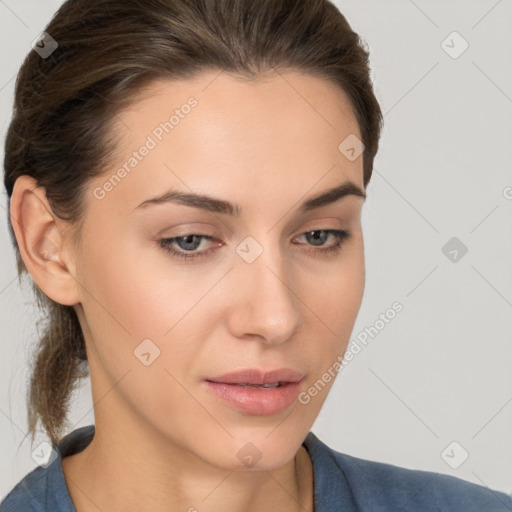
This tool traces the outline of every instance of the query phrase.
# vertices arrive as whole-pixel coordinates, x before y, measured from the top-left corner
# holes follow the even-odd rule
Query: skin
[[[120,138],[116,163],[88,185],[83,232],[79,248],[71,243],[72,228],[53,214],[43,191],[26,175],[17,180],[11,201],[11,214],[22,257],[36,283],[53,300],[76,308],[85,336],[90,370],[96,433],[87,449],[62,461],[69,492],[78,511],[165,510],[234,511],[313,510],[313,475],[311,461],[302,443],[319,413],[334,380],[305,405],[297,401],[284,411],[262,417],[232,409],[203,387],[203,378],[243,368],[277,369],[285,366],[305,372],[304,392],[345,352],[363,297],[365,277],[363,236],[361,225],[362,198],[351,194],[332,204],[299,215],[297,208],[302,201],[349,180],[364,190],[362,156],[350,162],[337,148],[350,133],[362,138],[352,109],[340,89],[323,79],[294,71],[269,74],[247,82],[216,70],[182,81],[156,81],[130,107],[120,112],[112,129]],[[192,96],[199,104],[119,183],[100,200],[92,195],[144,142],[154,129]],[[172,203],[133,210],[140,203],[171,188],[209,195],[239,204],[243,214],[237,218]],[[206,233],[223,244],[202,240],[195,253],[214,248],[207,257],[185,261],[172,256],[158,245],[158,239]],[[304,232],[342,228],[351,232],[338,253],[322,254],[318,250],[335,244],[336,238],[330,235],[319,247]],[[251,235],[264,250],[250,265],[237,254],[236,247]],[[133,352],[146,337],[158,347],[161,355],[146,367]],[[236,453],[249,441],[261,452],[261,459],[251,468],[243,466]],[[53,256],[40,251],[49,241]],[[186,252],[186,245],[173,245],[174,250]]]

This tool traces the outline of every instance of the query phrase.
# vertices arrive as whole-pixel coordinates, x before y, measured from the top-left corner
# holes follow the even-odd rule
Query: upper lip
[[[304,373],[288,368],[281,368],[279,369],[271,370],[267,371],[258,369],[244,369],[217,376],[209,377],[205,380],[214,382],[232,384],[253,384],[258,385],[269,384],[279,382],[300,382],[304,377]]]

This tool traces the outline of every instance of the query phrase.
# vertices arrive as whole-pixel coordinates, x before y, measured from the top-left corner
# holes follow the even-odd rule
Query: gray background
[[[377,96],[385,114],[385,127],[363,214],[367,275],[365,295],[352,339],[369,327],[397,300],[404,307],[340,373],[313,430],[330,447],[359,457],[448,474],[512,493],[512,269],[512,180],[511,169],[512,81],[511,58],[512,8],[510,1],[353,0],[336,2],[356,32],[360,33],[369,45]],[[0,392],[0,498],[35,465],[30,452],[45,438],[42,433],[32,448],[27,439],[21,443],[26,431],[25,391],[28,377],[27,358],[35,338],[36,311],[28,285],[20,290],[16,277],[14,253],[9,242],[6,219],[6,195],[2,188],[0,200],[0,316],[1,327]],[[10,118],[15,74],[31,45],[62,1],[0,0],[0,45],[1,63],[0,90],[2,141]],[[94,423],[88,380],[79,392],[71,414],[70,429]],[[453,262],[441,249],[454,236],[468,248],[468,253]],[[470,44],[458,58],[453,58],[444,50],[459,51],[462,42],[452,36],[442,43],[455,30]],[[470,456],[455,470],[447,464],[460,462],[464,449]],[[453,440],[459,443],[447,451],[450,457],[440,455]]]

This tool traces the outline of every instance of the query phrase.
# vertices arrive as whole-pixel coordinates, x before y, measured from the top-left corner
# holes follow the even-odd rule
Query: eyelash
[[[191,233],[177,237],[160,239],[159,243],[163,250],[180,259],[186,260],[202,258],[208,256],[211,252],[215,250],[215,247],[199,252],[194,253],[190,252],[177,251],[171,247],[176,240],[192,236],[196,236],[208,241],[212,241],[215,239],[211,236],[192,233]],[[336,239],[335,244],[326,248],[314,249],[309,249],[304,252],[310,253],[319,253],[323,255],[334,255],[340,251],[346,240],[350,238],[351,234],[350,232],[345,230],[323,229],[316,230],[316,229],[302,233],[300,236],[320,231],[332,234]]]

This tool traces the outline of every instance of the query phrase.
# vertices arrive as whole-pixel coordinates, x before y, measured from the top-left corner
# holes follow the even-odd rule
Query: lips
[[[288,368],[283,368],[267,371],[256,369],[245,369],[216,376],[206,378],[207,381],[212,382],[253,386],[260,386],[271,387],[281,385],[287,383],[293,383],[301,381],[304,377],[304,373]]]
[[[305,375],[298,371],[287,368],[282,368],[276,370],[266,371],[255,369],[247,369],[207,378],[204,382],[205,388],[225,404],[244,413],[254,415],[270,415],[279,413],[293,404],[297,398]]]

